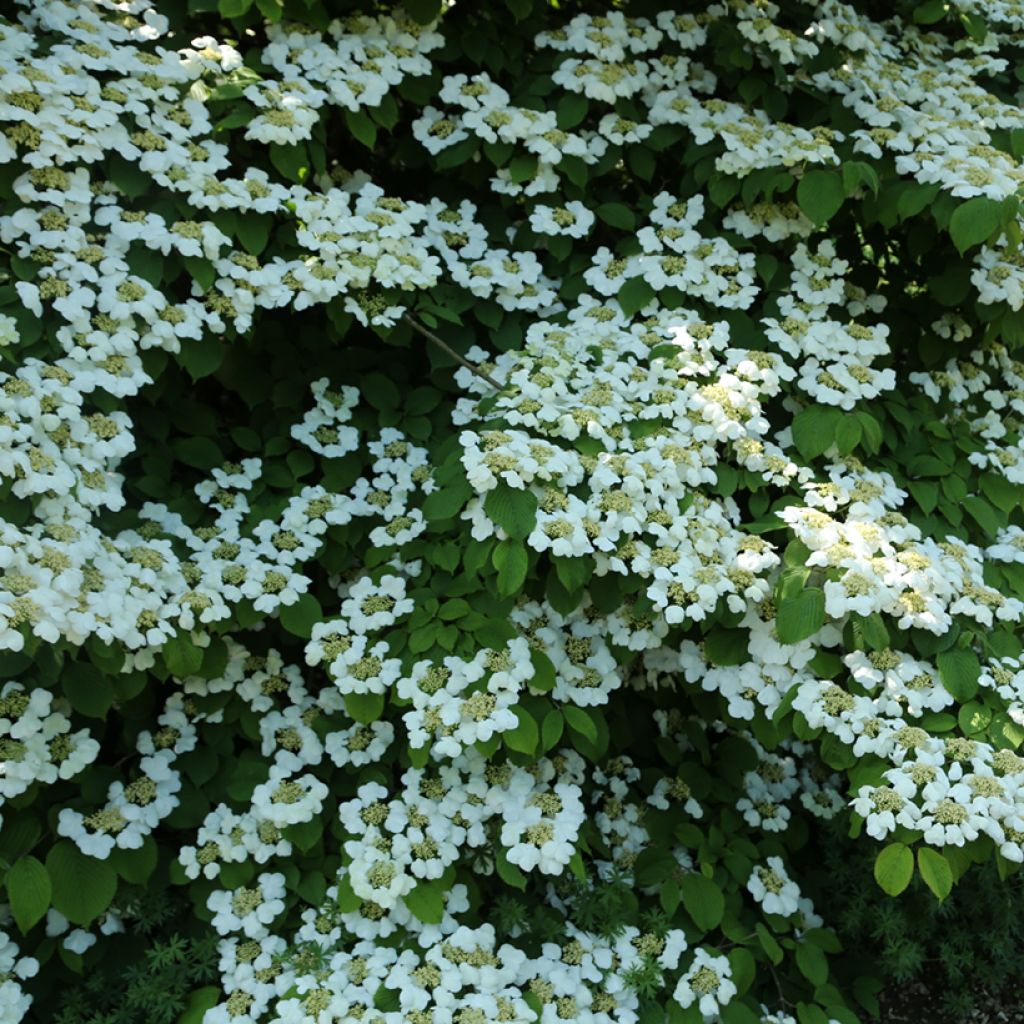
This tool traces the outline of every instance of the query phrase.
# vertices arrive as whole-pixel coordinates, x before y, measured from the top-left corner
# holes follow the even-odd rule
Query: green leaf
[[[827,959],[824,953],[819,947],[805,943],[798,947],[795,956],[797,965],[802,974],[816,987],[825,983],[829,972]]]
[[[529,536],[535,526],[538,503],[536,495],[531,490],[514,488],[503,482],[499,482],[497,486],[487,493],[484,503],[484,509],[488,517],[512,538],[522,540]]]
[[[588,877],[580,849],[576,847],[569,862],[569,868],[573,875],[581,882],[586,883]]]
[[[980,481],[982,490],[990,501],[1005,513],[1009,513],[1015,509],[1021,500],[1021,486],[1012,483],[999,474],[989,473],[982,476]]]
[[[221,989],[215,986],[206,986],[191,992],[185,1009],[177,1019],[176,1024],[201,1024],[207,1011],[217,1005],[222,995]]]
[[[42,863],[32,856],[24,856],[14,862],[6,876],[6,884],[11,911],[20,930],[24,934],[44,916],[50,905],[52,887],[50,877]]]
[[[652,181],[656,168],[656,159],[653,153],[647,148],[631,147],[627,152],[627,162],[631,170],[641,179],[648,182]]]
[[[74,710],[88,717],[103,719],[114,701],[114,690],[110,678],[96,667],[86,662],[68,662],[61,673],[60,678],[62,689]]]
[[[824,591],[816,587],[809,587],[799,592],[779,605],[776,620],[776,631],[781,644],[795,644],[813,635],[824,625],[826,617]]]
[[[566,93],[559,101],[556,107],[556,122],[559,129],[566,131],[575,127],[583,121],[586,116],[588,108],[587,100],[583,95],[576,93]]]
[[[430,521],[449,519],[457,515],[465,506],[474,493],[470,484],[464,479],[457,479],[428,495],[424,501],[422,509],[425,518]]]
[[[506,746],[515,751],[532,756],[536,754],[540,740],[540,733],[535,719],[523,707],[516,707],[512,709],[516,715],[519,723],[517,727],[501,734]]]
[[[845,197],[845,192],[842,177],[837,172],[816,169],[807,172],[800,180],[797,187],[797,202],[800,208],[814,224],[821,226],[828,222],[841,207]]]
[[[941,903],[950,893],[953,886],[953,874],[949,863],[938,851],[923,846],[917,849],[917,860],[919,872],[929,888]]]
[[[323,611],[317,599],[308,592],[299,596],[298,600],[292,604],[280,607],[280,621],[285,630],[292,635],[307,639],[312,636],[313,627],[323,619]]]
[[[295,183],[302,183],[308,174],[310,162],[306,146],[303,142],[296,145],[284,145],[276,143],[269,143],[269,153],[271,162],[283,177]]]
[[[140,885],[146,882],[156,867],[158,858],[157,844],[151,836],[147,836],[141,847],[134,849],[115,848],[107,859],[107,863],[126,881]]]
[[[380,719],[384,709],[385,701],[385,694],[369,693],[365,694],[345,693],[344,698],[345,708],[349,715],[357,722],[361,724],[369,724]]]
[[[515,865],[508,861],[506,848],[495,845],[494,850],[495,868],[498,875],[505,884],[522,890],[526,890],[527,879],[523,872]]]
[[[861,161],[851,161],[843,164],[841,171],[844,191],[848,196],[854,193],[861,183],[866,184],[877,196],[879,185],[879,179],[876,170],[868,163]]]
[[[746,948],[742,946],[737,946],[728,953],[728,958],[732,971],[732,980],[737,988],[737,993],[741,996],[747,992],[756,975],[756,964],[752,953]]]
[[[951,216],[948,227],[949,233],[958,251],[962,254],[968,249],[985,241],[998,230],[1002,221],[1002,208],[999,202],[984,196],[977,196],[958,205]]]
[[[964,509],[978,524],[987,535],[994,538],[1002,526],[1004,521],[995,511],[990,504],[983,499],[975,495],[968,495],[962,499],[961,504]]]
[[[742,664],[749,660],[749,632],[744,629],[726,629],[716,628],[703,639],[704,653],[709,662],[716,666],[730,666]]]
[[[592,743],[597,743],[598,733],[595,722],[586,711],[573,705],[566,704],[561,707],[562,714],[568,726]]]
[[[717,927],[723,919],[725,904],[724,895],[713,881],[696,872],[692,872],[684,876],[681,883],[683,904],[696,925],[703,931],[709,931]]]
[[[276,22],[281,20],[283,13],[283,0],[255,0],[256,5],[265,18],[272,22]]]
[[[836,427],[835,439],[840,455],[848,455],[857,447],[861,440],[862,430],[859,420],[855,416],[847,414],[839,420]]]
[[[671,1000],[667,1005],[668,1017],[668,1024],[704,1024],[705,1019],[699,1007],[699,1003],[695,1001],[684,1010],[675,1000]],[[540,1020],[540,1013],[537,1018]]]
[[[1011,750],[1016,750],[1024,741],[1024,729],[1020,726],[1005,712],[1000,712],[992,717],[992,724],[989,731],[992,736],[1000,736]]]
[[[625,205],[621,203],[607,202],[598,206],[594,212],[599,219],[610,226],[626,231],[634,231],[636,224],[635,216],[632,211]]]
[[[799,1002],[797,1005],[797,1019],[800,1024],[830,1024],[830,1019],[828,1014],[820,1007],[816,1005]]]
[[[273,221],[269,215],[261,215],[250,212],[240,217],[235,229],[235,233],[246,250],[253,255],[259,255],[265,248],[268,242]]]
[[[721,1008],[719,1016],[722,1024],[761,1024],[763,1018],[744,1003],[734,999]]]
[[[914,868],[914,858],[910,849],[903,843],[896,842],[888,845],[877,855],[874,866],[874,877],[884,892],[891,896],[897,896],[906,889],[910,882]]]
[[[962,24],[970,37],[978,42],[983,42],[987,36],[988,30],[988,25],[984,18],[979,15],[967,12],[960,12],[959,16]]]
[[[856,616],[853,621],[870,649],[875,650],[882,650],[890,646],[891,640],[888,629],[880,614],[874,613],[866,617]]]
[[[149,190],[154,186],[151,176],[140,169],[136,163],[127,160],[111,152],[104,160],[105,175],[129,198],[136,198]]]
[[[198,673],[203,660],[203,649],[194,645],[187,634],[182,633],[171,638],[163,646],[162,653],[168,669],[175,677],[182,679]]]
[[[89,924],[109,907],[117,890],[117,876],[112,867],[104,861],[86,856],[73,842],[62,840],[53,846],[46,857],[46,869],[52,884],[52,905],[73,923],[84,927]]]
[[[438,610],[438,617],[444,621],[451,622],[464,618],[471,613],[471,607],[467,601],[461,598],[454,598],[443,603]]]
[[[561,738],[564,728],[564,718],[558,709],[553,709],[544,716],[541,728],[541,752],[545,753],[551,750]]]
[[[442,878],[428,881],[421,881],[407,894],[403,898],[406,905],[416,918],[424,924],[438,924],[443,920],[444,912],[445,896],[449,887]]]
[[[222,16],[230,18],[239,17],[247,13],[252,5],[253,0],[218,0],[217,10]]]
[[[936,660],[942,683],[949,693],[961,704],[966,703],[972,699],[978,691],[981,668],[978,657],[970,650],[958,648],[938,653]]]
[[[534,675],[529,684],[531,689],[538,692],[547,692],[553,689],[557,681],[555,669],[553,664],[548,656],[538,649],[531,648],[530,655],[534,670]]]
[[[948,0],[928,0],[920,4],[914,9],[913,16],[914,21],[919,24],[931,24],[943,20],[948,8]]]
[[[802,457],[806,460],[810,460],[822,454],[833,444],[842,415],[837,409],[820,406],[809,406],[800,412],[794,419],[792,426],[793,440]]]
[[[337,884],[337,893],[336,902],[339,910],[343,913],[350,913],[359,909],[362,903],[362,899],[354,893],[349,876],[347,874],[338,877]]]
[[[187,465],[204,470],[209,470],[219,466],[223,463],[224,457],[220,447],[210,438],[196,436],[181,439],[173,443],[173,450],[178,460]]]
[[[755,931],[762,948],[773,964],[778,965],[784,957],[784,953],[782,948],[774,936],[764,924],[759,922],[755,926]]]
[[[512,182],[521,183],[531,180],[536,176],[538,165],[536,156],[529,154],[517,154],[510,159],[508,166],[509,176]]]
[[[900,193],[897,202],[897,209],[900,219],[905,219],[915,216],[931,205],[941,189],[938,184],[929,185],[909,184]]]
[[[425,25],[430,24],[438,18],[442,5],[441,0],[403,0],[403,8],[407,14],[420,24]]]
[[[906,485],[923,512],[928,516],[938,505],[939,488],[937,484],[925,481],[908,481]]]
[[[520,540],[507,539],[502,541],[496,546],[492,555],[492,562],[497,572],[497,584],[499,593],[504,596],[515,594],[520,590],[526,578],[529,561],[526,548]]]
[[[555,568],[558,578],[569,593],[581,588],[590,580],[593,570],[593,561],[588,558],[576,558],[553,556],[551,560]]]
[[[370,150],[374,148],[377,138],[377,127],[369,116],[363,110],[357,111],[346,110],[344,115],[346,124],[352,136]]]
[[[641,276],[629,278],[620,288],[617,295],[617,299],[624,315],[631,318],[653,299],[656,293],[650,284]]]
[[[189,341],[184,344],[178,355],[179,362],[185,367],[193,381],[209,376],[219,368],[224,358],[225,348],[217,338],[206,335],[198,341]]]

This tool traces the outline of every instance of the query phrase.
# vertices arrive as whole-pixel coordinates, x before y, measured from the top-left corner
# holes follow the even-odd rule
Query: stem
[[[409,323],[411,327],[442,350],[461,365],[482,379],[498,391],[502,390],[502,385],[492,377],[458,353],[439,337],[418,321],[408,314],[403,314],[403,320]]]

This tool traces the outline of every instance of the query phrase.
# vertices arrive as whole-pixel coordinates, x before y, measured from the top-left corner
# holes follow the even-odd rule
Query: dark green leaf
[[[824,591],[815,587],[808,587],[778,606],[776,622],[776,632],[781,643],[794,644],[811,636],[823,626],[826,620]]]
[[[958,648],[938,653],[936,660],[942,682],[947,691],[960,703],[965,703],[971,700],[978,691],[981,668],[978,657],[970,650]]]
[[[703,931],[709,931],[717,927],[722,921],[725,905],[724,895],[718,886],[711,880],[696,872],[691,872],[684,876],[681,883],[683,904],[696,925]]]
[[[797,201],[800,208],[813,223],[820,226],[828,222],[841,207],[846,194],[841,176],[837,172],[816,169],[806,172],[797,185]]]
[[[958,205],[951,216],[948,228],[953,241],[960,253],[964,253],[968,249],[985,241],[998,230],[1002,221],[1002,208],[999,202],[984,196],[976,196]]]
[[[510,538],[524,540],[534,529],[538,504],[536,495],[530,490],[513,488],[502,481],[494,488],[487,492],[484,504],[484,510],[490,519],[504,530]]]
[[[46,869],[52,885],[52,905],[73,923],[84,927],[89,924],[109,907],[117,888],[117,877],[112,867],[104,861],[89,857],[80,851],[74,843],[62,839],[52,847],[46,857]]]
[[[14,862],[7,875],[6,884],[10,909],[21,932],[25,933],[44,916],[50,905],[52,887],[50,877],[42,863],[32,856],[24,856]]]

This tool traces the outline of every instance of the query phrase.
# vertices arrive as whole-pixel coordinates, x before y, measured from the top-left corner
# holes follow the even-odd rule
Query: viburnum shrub
[[[0,1020],[278,1024],[634,1024],[849,1024],[876,1012],[879,970],[829,928],[829,887],[801,885],[826,819],[837,818],[873,857],[879,907],[919,877],[940,901],[987,861],[1006,879],[1024,856],[1024,666],[1018,628],[1024,611],[1024,366],[1014,355],[1024,342],[1022,6],[1012,0],[906,4],[738,0],[706,4],[406,0],[405,7],[354,0],[22,0],[0,25],[0,650],[1,864],[8,897],[0,943]]]

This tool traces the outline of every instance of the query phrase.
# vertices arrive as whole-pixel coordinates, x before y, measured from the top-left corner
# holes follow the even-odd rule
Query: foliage
[[[182,931],[189,928],[189,908],[183,901],[167,894],[141,890],[133,905],[134,917],[129,931],[106,940],[102,960],[91,968],[79,983],[57,993],[52,1021],[56,1024],[170,1024],[180,1019],[187,1010],[195,992],[217,991],[209,984],[217,979],[217,937],[199,927],[192,936]]]
[[[26,2],[0,25],[0,758],[0,868],[8,899],[0,941],[0,1020],[117,1020],[166,991],[159,1014],[180,1024],[508,1022],[850,1024],[876,1012],[880,970],[833,930],[830,887],[813,860],[823,822],[842,828],[870,858],[860,885],[867,917],[898,923],[904,905],[969,908],[975,886],[1014,885],[1024,854],[1023,516],[1024,302],[1020,13],[1007,3],[624,2],[365,3],[312,0]],[[901,978],[937,954],[888,924]],[[959,941],[938,956],[948,974],[963,955]],[[843,934],[862,935],[864,918],[846,909]]]
[[[987,994],[1012,993],[1018,978],[1024,940],[1020,911],[1024,897],[1019,874],[1010,879],[1000,878],[994,864],[981,865],[970,873],[970,884],[955,888],[947,901],[939,902],[920,879],[898,899],[879,901],[871,889],[871,860],[858,845],[834,834],[823,845],[823,861],[830,893],[829,914],[847,948],[861,950],[868,970],[876,971],[888,991],[898,994],[915,981],[923,980],[933,1001],[953,1023],[967,1018]],[[979,942],[979,936],[990,936],[989,942]],[[934,1012],[918,1006],[920,1014]]]

